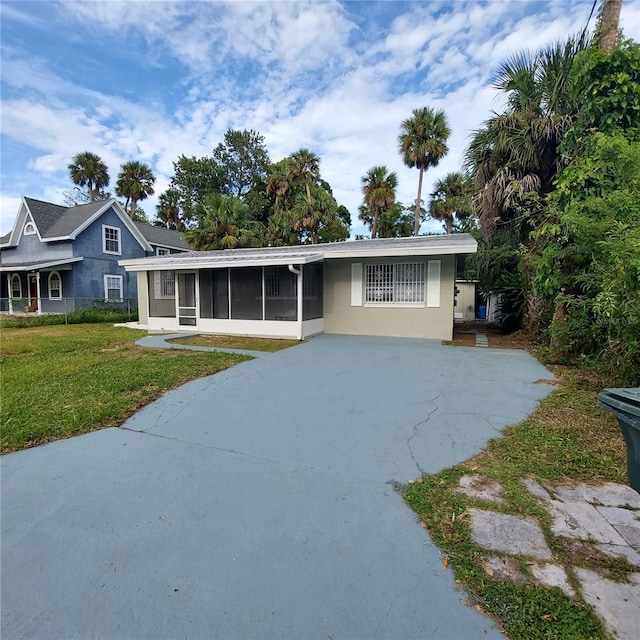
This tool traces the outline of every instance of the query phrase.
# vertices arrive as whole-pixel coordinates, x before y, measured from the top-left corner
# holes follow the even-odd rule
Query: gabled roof
[[[478,244],[471,234],[450,234],[452,235],[422,236],[409,238],[362,240],[312,245],[236,249],[211,251],[194,251],[171,255],[119,261],[128,271],[148,271],[174,269],[222,268],[229,266],[245,266],[291,264],[303,264],[317,261],[342,258],[365,258],[419,256],[428,256],[476,253]]]
[[[105,207],[105,201],[99,201],[71,207],[66,207],[26,197],[24,199],[40,235],[43,240],[50,238],[66,237],[70,236],[100,210]]]
[[[150,224],[135,222],[135,224],[147,241],[152,245],[189,251],[193,248],[185,241],[182,233],[177,231],[168,229],[164,227],[155,226]]]
[[[99,201],[68,207],[54,204],[31,198],[24,197],[11,234],[7,237],[3,237],[0,245],[6,248],[17,246],[20,236],[25,215],[30,216],[35,224],[41,242],[47,242],[63,240],[73,240],[85,229],[102,215],[106,211],[111,208],[145,251],[152,251],[151,245],[115,199]]]

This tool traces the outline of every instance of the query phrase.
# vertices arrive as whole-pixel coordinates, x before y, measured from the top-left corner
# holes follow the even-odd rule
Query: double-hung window
[[[61,277],[57,271],[53,271],[49,274],[48,281],[48,291],[50,299],[62,299],[62,288]]]
[[[175,298],[175,271],[170,270],[154,271],[154,295],[155,299],[171,299]]]
[[[18,299],[22,298],[22,283],[19,274],[13,274],[11,278],[11,297],[14,298],[18,298]]]
[[[109,254],[121,255],[121,239],[120,228],[106,225],[102,225],[103,233],[103,252]]]
[[[105,300],[110,301],[122,301],[123,297],[123,276],[117,275],[104,275]]]
[[[425,293],[425,265],[421,262],[415,263],[375,264],[367,264],[365,274],[365,303],[374,304],[423,304]]]

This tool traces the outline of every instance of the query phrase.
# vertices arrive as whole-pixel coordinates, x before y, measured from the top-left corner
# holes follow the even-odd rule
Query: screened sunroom
[[[142,285],[147,293],[144,308],[140,307],[140,316],[150,331],[193,331],[212,333],[282,337],[300,339],[323,331],[323,269],[322,256],[309,255],[299,256],[271,256],[266,259],[232,260],[230,255],[220,252],[202,264],[202,258],[190,266],[188,258],[168,258],[169,264],[162,264],[165,268],[138,272],[139,292]]]

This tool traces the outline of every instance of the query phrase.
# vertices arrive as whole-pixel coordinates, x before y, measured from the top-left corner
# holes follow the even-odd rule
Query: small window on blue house
[[[36,233],[36,229],[34,224],[32,222],[28,222],[25,226],[24,231],[24,235],[33,235]]]
[[[49,274],[48,283],[48,290],[50,299],[62,299],[62,288],[61,277],[57,271],[54,271]]]
[[[161,247],[157,247],[156,250],[156,255],[160,256],[165,255],[170,255],[170,250],[167,248]]]
[[[104,253],[120,255],[121,252],[120,228],[104,225],[102,226],[103,232],[103,251]]]
[[[19,274],[13,274],[11,278],[11,298],[22,298],[22,283]]]
[[[104,278],[105,296],[105,300],[110,301],[122,301],[123,297],[123,277],[119,275],[105,275]]]

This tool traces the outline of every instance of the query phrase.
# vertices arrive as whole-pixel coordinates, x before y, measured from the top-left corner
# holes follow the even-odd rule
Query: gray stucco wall
[[[451,340],[453,330],[453,307],[455,259],[452,255],[427,257],[419,256],[390,259],[379,258],[358,260],[348,259],[330,259],[325,261],[325,292],[324,307],[325,333],[354,334],[402,337],[429,338]],[[409,262],[425,262],[425,280],[428,260],[441,260],[440,307],[431,307],[405,308],[395,306],[368,306],[363,302],[362,306],[351,306],[351,264],[360,261],[363,265],[370,264]]]

